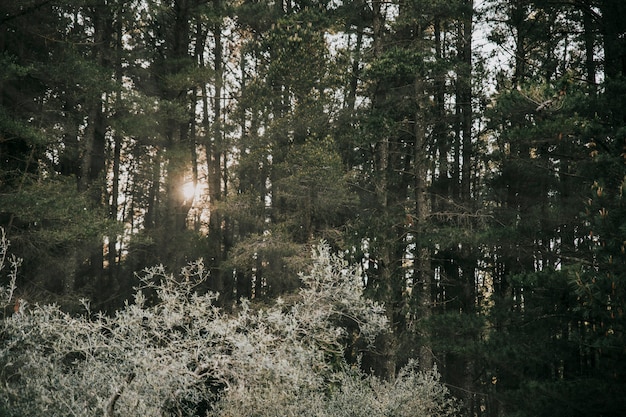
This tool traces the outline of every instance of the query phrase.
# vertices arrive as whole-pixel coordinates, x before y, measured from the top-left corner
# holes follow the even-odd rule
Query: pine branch
[[[42,7],[52,2],[52,0],[46,0],[44,1],[27,8],[25,8],[17,13],[12,15],[5,16],[4,18],[0,19],[0,26],[9,21],[14,19],[28,14],[33,12]]]

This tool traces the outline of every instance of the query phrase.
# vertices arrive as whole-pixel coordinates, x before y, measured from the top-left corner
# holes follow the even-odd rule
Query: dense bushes
[[[387,327],[383,307],[362,297],[359,271],[331,253],[328,245],[322,244],[315,250],[312,270],[301,275],[303,289],[288,301],[278,300],[274,305],[259,307],[243,300],[233,313],[226,313],[214,305],[215,294],[197,291],[210,276],[201,261],[190,264],[176,276],[159,266],[143,271],[134,298],[112,317],[90,311],[89,302],[84,299],[85,313],[75,317],[52,305],[23,306],[3,318],[1,330],[2,346],[0,357],[3,389],[0,393],[2,416],[146,416],[169,415],[251,416],[443,416],[455,413],[455,405],[435,373],[418,373],[412,364],[393,381],[382,381],[365,374],[344,360],[344,342],[352,337],[370,341]],[[14,277],[19,265],[6,256],[8,244],[3,238],[1,257],[5,276]],[[3,304],[11,302],[13,284],[9,283],[3,293]],[[357,333],[349,335],[337,323],[348,324]]]

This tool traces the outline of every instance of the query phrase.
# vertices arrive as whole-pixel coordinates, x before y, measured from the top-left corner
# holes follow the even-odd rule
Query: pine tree
[[[497,103],[490,117],[497,125],[497,159],[501,165],[491,184],[496,208],[494,212],[502,225],[494,243],[494,304],[488,313],[495,331],[490,335],[485,360],[492,374],[495,395],[501,399],[502,411],[530,415],[608,415],[623,407],[618,401],[613,409],[603,407],[593,399],[605,395],[612,397],[619,383],[605,387],[602,377],[594,380],[593,349],[586,340],[590,327],[586,302],[580,298],[584,280],[580,271],[603,270],[587,252],[589,247],[595,247],[595,231],[590,232],[590,221],[580,214],[597,166],[588,159],[589,143],[596,145],[592,138],[599,134],[598,113],[589,110],[597,106],[596,86],[585,84],[596,79],[596,55],[592,46],[597,35],[589,18],[590,10],[542,2],[511,2],[509,12],[511,29],[516,35],[512,48],[517,50],[510,84],[501,81]],[[570,59],[573,55],[557,55],[569,48],[578,48],[587,55],[584,60]],[[586,30],[581,38],[565,28],[580,23]],[[598,184],[593,191],[602,195],[605,189]],[[536,397],[537,401],[528,404],[528,397]],[[616,126],[612,120],[604,126]],[[592,148],[592,155],[601,152]],[[615,135],[604,131],[609,138]],[[595,197],[589,204],[597,204]]]
[[[293,275],[305,262],[303,249],[320,236],[335,241],[340,234],[336,229],[348,216],[351,202],[335,140],[331,135],[331,126],[337,104],[334,97],[328,47],[324,34],[330,24],[330,6],[311,7],[307,4],[279,2],[275,4],[245,3],[239,8],[241,28],[246,35],[241,50],[242,93],[237,110],[241,118],[241,134],[236,172],[238,180],[236,195],[229,195],[226,205],[235,209],[231,225],[237,233],[229,266],[237,271],[237,285],[243,284],[241,290],[256,297],[275,296],[298,287]]]
[[[101,98],[112,89],[108,77],[106,48],[110,43],[110,24],[106,10],[81,2],[73,4],[43,2],[20,8],[9,5],[4,6],[1,33],[3,56],[7,63],[1,90],[2,135],[7,141],[2,146],[3,158],[10,163],[3,169],[2,192],[7,194],[1,210],[6,218],[7,229],[20,253],[25,259],[24,270],[29,272],[32,287],[43,299],[52,294],[62,295],[85,289],[81,274],[97,276],[102,268],[102,239],[108,227],[104,207],[105,112],[107,107]]]

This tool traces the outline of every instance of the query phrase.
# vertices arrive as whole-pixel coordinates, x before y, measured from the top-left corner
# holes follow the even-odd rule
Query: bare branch
[[[125,388],[132,382],[136,375],[131,372],[127,376],[123,384],[118,387],[118,388],[112,395],[109,399],[105,412],[105,417],[114,417],[114,411],[115,405],[118,400],[121,396]]]

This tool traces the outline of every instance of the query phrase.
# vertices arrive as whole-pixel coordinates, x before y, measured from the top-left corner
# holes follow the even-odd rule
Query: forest
[[[19,0],[0,3],[0,414],[10,416],[170,415],[315,416],[620,417],[626,415],[626,108],[626,1],[616,0]]]

